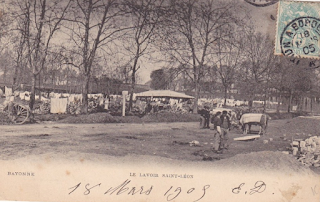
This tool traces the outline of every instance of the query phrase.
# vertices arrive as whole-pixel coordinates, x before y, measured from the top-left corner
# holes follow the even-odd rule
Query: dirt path
[[[115,134],[124,133],[130,133],[134,134],[143,132],[148,133],[146,132],[152,133],[156,131],[174,128],[174,127],[187,128],[185,127],[194,128],[198,129],[198,123],[159,123],[137,124],[120,123],[116,124],[69,124],[49,122],[44,122],[39,124],[13,125],[1,125],[1,136],[9,136],[32,135],[39,135],[43,134],[58,135],[60,134],[69,135],[73,134],[78,135],[84,135],[104,133],[109,133],[111,132]]]
[[[230,148],[222,154],[217,154],[212,151],[214,141],[213,136],[213,131],[206,129],[199,129],[198,123],[159,123],[137,124],[67,124],[47,123],[24,125],[8,125],[0,126],[1,131],[0,140],[0,160],[12,160],[32,155],[33,156],[49,155],[58,158],[70,159],[77,155],[90,155],[93,159],[95,155],[104,156],[123,156],[130,155],[163,157],[167,159],[172,159],[190,161],[212,161],[229,158],[238,154],[244,154],[252,152],[265,151],[286,151],[290,144],[293,138],[303,138],[307,137],[307,133],[298,135],[294,133],[289,133],[283,136],[283,131],[290,122],[296,120],[278,120],[269,122],[268,135],[262,136],[260,139],[252,141],[234,141],[233,138],[242,136],[241,132],[235,130],[230,132],[229,136],[230,140]],[[200,144],[196,146],[190,146],[189,142],[196,140]],[[263,140],[268,141],[266,145]]]
[[[1,147],[0,151],[0,159],[12,159],[29,155],[35,155],[49,153],[57,154],[62,153],[67,159],[69,152],[97,154],[102,154],[114,156],[123,156],[129,154],[159,156],[174,159],[178,159],[190,161],[215,160],[230,157],[240,153],[247,153],[255,151],[272,151],[285,150],[289,143],[277,137],[276,131],[286,120],[274,121],[270,123],[269,130],[273,135],[263,137],[258,140],[250,142],[245,142],[233,141],[233,137],[238,137],[242,135],[239,131],[230,131],[230,149],[221,155],[212,152],[213,142],[213,131],[206,129],[199,129],[198,123],[161,123],[139,124],[66,124],[46,123],[16,126],[12,125],[0,126],[1,130],[0,143]],[[194,140],[199,141],[200,145],[191,147],[188,143]],[[268,144],[263,144],[263,140],[273,138],[273,141]]]

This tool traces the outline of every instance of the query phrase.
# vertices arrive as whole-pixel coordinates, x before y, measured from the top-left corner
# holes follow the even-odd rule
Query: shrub
[[[66,118],[59,121],[59,122],[64,123],[116,123],[120,122],[118,119],[107,113],[93,113],[91,114],[75,115],[66,117]]]
[[[159,112],[151,114],[148,114],[141,118],[145,122],[195,122],[199,121],[200,116],[199,114],[183,113],[176,113],[165,111],[159,111]]]
[[[42,121],[57,121],[60,123],[137,123],[148,122],[146,123],[155,122],[195,122],[199,121],[200,115],[196,114],[187,113],[183,113],[164,111],[158,111],[160,112],[145,115],[141,118],[138,116],[124,116],[126,117],[118,116],[112,116],[111,114],[103,112],[87,114],[78,115],[62,114],[55,114],[37,115],[35,120]]]

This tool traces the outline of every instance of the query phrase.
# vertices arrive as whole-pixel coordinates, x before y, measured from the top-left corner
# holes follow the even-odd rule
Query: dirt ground
[[[173,123],[121,124],[63,124],[51,122],[21,125],[6,125],[0,126],[1,133],[0,140],[0,160],[12,160],[25,157],[30,155],[34,156],[38,156],[49,154],[53,156],[59,156],[66,159],[71,158],[75,154],[84,154],[89,155],[93,158],[97,155],[115,156],[142,155],[162,157],[169,159],[181,160],[194,162],[199,161],[214,161],[230,158],[238,154],[247,154],[252,152],[267,151],[288,151],[292,139],[304,139],[311,136],[320,134],[320,119],[316,117],[312,118],[299,118],[270,121],[267,134],[256,140],[252,141],[234,141],[233,138],[243,136],[241,131],[236,130],[230,131],[229,136],[230,147],[222,154],[217,154],[212,151],[214,141],[213,136],[213,130],[207,129],[200,129],[198,123]],[[200,145],[190,146],[190,141],[198,141]],[[309,167],[317,173],[320,173],[320,168]],[[263,142],[268,139],[268,144]]]

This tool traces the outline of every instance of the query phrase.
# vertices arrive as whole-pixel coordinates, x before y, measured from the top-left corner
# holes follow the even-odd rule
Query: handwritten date
[[[198,199],[192,201],[195,202],[199,201],[205,197],[207,191],[210,187],[210,185],[204,185],[203,187],[199,188],[191,187],[187,189],[183,188],[179,186],[177,187],[171,186],[166,190],[165,191],[163,195],[167,201],[171,201],[177,198],[182,195],[186,195],[195,196],[193,197]],[[111,187],[107,190],[102,190],[105,196],[106,195],[121,195],[125,194],[130,195],[150,195],[154,189],[153,185],[147,187],[141,186],[135,187],[137,186],[130,186],[131,180],[128,179],[124,181],[124,182],[117,186],[113,187]],[[78,189],[82,190],[82,194],[84,195],[88,195],[94,192],[95,189],[101,188],[102,183],[91,185],[89,183],[82,185],[82,183],[78,183],[78,184],[68,189],[70,190],[69,195],[73,193]]]
[[[116,186],[104,188],[102,187],[102,183],[92,185],[88,183],[86,184],[79,183],[73,187],[69,188],[69,195],[70,195],[77,191],[84,195],[94,194],[95,193],[107,195],[132,195],[130,196],[137,195],[149,195],[154,192],[162,193],[163,196],[166,201],[173,201],[177,199],[182,196],[190,198],[190,201],[197,202],[203,199],[207,195],[210,185],[204,185],[200,187],[191,187],[169,186],[166,190],[162,190],[156,189],[153,185],[143,186],[131,186],[132,180],[127,179],[120,184]],[[242,183],[236,187],[233,188],[232,191],[233,194],[240,194],[240,193],[252,195],[258,193],[263,193],[266,189],[266,184],[262,181],[258,181],[253,185],[248,186],[244,183]]]

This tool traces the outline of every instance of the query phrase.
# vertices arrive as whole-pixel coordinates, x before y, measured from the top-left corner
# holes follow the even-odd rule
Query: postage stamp
[[[320,3],[295,2],[281,1],[280,0],[278,8],[278,16],[276,32],[275,51],[275,55],[280,55],[300,57],[309,58],[320,58]]]

